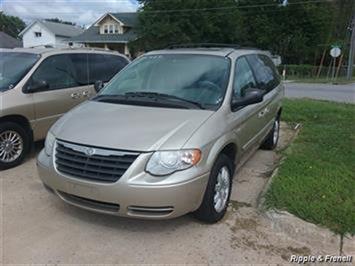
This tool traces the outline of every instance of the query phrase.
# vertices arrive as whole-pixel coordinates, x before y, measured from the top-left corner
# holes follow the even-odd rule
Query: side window
[[[123,69],[128,63],[128,61],[124,58],[120,56],[108,55],[104,55],[105,61],[106,61],[108,70],[107,71],[109,80],[115,75]]]
[[[269,91],[273,89],[280,83],[280,79],[278,73],[274,64],[268,56],[264,55],[248,55],[247,57],[249,62],[253,69],[260,89],[262,89],[266,91]]]
[[[75,78],[78,84],[78,85],[83,86],[88,84],[89,82],[88,69],[88,55],[83,53],[79,53],[81,54],[69,54],[69,56],[73,65],[75,73]]]
[[[126,65],[128,64],[127,60],[119,56],[110,55],[104,54],[89,54],[89,84],[95,83],[98,79],[104,82],[107,82],[116,74]]]
[[[237,98],[244,97],[246,89],[255,88],[257,87],[256,82],[254,78],[253,73],[245,57],[242,57],[236,61],[235,72],[233,90],[234,94],[233,96]]]
[[[44,60],[32,76],[32,82],[39,83],[45,81],[49,86],[49,90],[63,89],[66,88],[78,86],[75,77],[75,72],[71,61],[68,55],[54,55]]]

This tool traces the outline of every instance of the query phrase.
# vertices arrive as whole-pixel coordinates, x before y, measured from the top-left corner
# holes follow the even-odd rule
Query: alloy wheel
[[[214,202],[214,208],[218,213],[222,211],[225,207],[226,206],[229,194],[230,186],[230,174],[228,168],[225,166],[219,170],[215,187]]]
[[[274,128],[273,137],[273,142],[275,145],[278,141],[279,135],[279,120],[275,120]]]
[[[8,130],[1,133],[0,134],[0,162],[6,163],[10,163],[16,161],[21,155],[23,151],[24,147],[24,145],[23,140],[21,136],[18,132],[12,130]]]

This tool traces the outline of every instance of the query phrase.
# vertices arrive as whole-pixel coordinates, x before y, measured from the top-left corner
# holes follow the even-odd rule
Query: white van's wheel
[[[217,222],[222,219],[226,212],[228,205],[231,191],[232,187],[233,169],[233,164],[231,160],[225,154],[221,154],[216,161],[212,169],[208,183],[201,206],[199,208],[194,214],[196,218],[204,222],[213,223]]]
[[[14,167],[20,164],[24,159],[29,148],[29,137],[26,131],[22,127],[15,123],[11,122],[5,122],[0,124],[0,170],[2,170]]]

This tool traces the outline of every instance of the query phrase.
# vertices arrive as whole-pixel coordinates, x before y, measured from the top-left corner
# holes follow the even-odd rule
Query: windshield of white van
[[[219,56],[188,54],[163,54],[161,55],[150,55],[144,56],[135,61],[116,76],[102,91],[95,100],[121,103],[125,104],[159,106],[195,109],[203,109],[216,110],[222,103],[228,83],[230,68],[230,59]]]
[[[16,86],[19,81],[23,78],[37,61],[39,59],[40,55],[28,53],[16,52],[0,52],[0,91],[4,91],[12,88]]]

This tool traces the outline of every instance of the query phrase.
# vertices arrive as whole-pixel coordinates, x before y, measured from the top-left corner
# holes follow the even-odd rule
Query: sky
[[[4,11],[6,14],[20,17],[22,19],[27,23],[29,23],[35,19],[54,18],[56,17],[63,20],[70,21],[82,26],[89,26],[105,13],[108,12],[133,12],[137,10],[138,5],[136,0],[0,0],[0,10]]]

